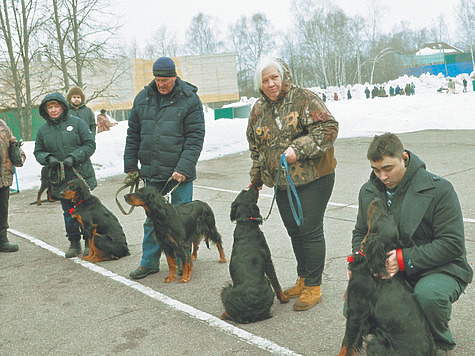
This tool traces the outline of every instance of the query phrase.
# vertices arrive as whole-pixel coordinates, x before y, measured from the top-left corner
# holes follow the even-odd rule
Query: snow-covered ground
[[[462,76],[456,78],[456,94],[437,93],[437,89],[446,85],[446,79],[442,76],[423,75],[419,78],[411,77],[403,77],[385,84],[387,93],[389,93],[389,85],[404,87],[406,83],[414,82],[416,95],[369,99],[365,99],[364,92],[365,85],[351,86],[352,100],[327,101],[327,107],[339,123],[339,138],[370,136],[388,131],[398,133],[430,129],[475,129],[475,94],[472,90],[472,84],[470,79],[467,93],[462,93]],[[205,107],[206,131],[204,147],[199,160],[206,160],[238,152],[246,151],[248,147],[245,134],[248,118],[222,119],[214,120],[214,110]],[[96,135],[97,149],[92,158],[97,178],[100,179],[123,173],[123,153],[128,122],[123,121],[109,130]],[[33,155],[34,142],[25,142],[23,148],[27,156],[24,167],[17,169],[19,190],[34,188],[40,186],[40,173],[41,167],[36,161]],[[339,97],[346,97],[347,88],[327,88],[327,94],[340,89]],[[256,97],[248,100],[251,104],[255,102]],[[318,93],[322,91],[318,88],[311,88]],[[15,182],[12,188],[16,188]]]

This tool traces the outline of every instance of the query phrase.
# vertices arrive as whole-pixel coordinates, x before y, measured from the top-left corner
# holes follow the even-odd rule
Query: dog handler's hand
[[[288,163],[294,163],[297,159],[296,153],[295,153],[294,149],[290,146],[289,146],[284,153]]]
[[[382,279],[388,279],[394,277],[395,274],[399,272],[399,266],[397,261],[396,250],[392,250],[387,253],[388,258],[386,260],[386,266],[387,276],[382,276]]]
[[[187,177],[182,174],[175,171],[174,173],[173,171],[172,178],[176,181],[181,182],[185,181],[186,178]]]

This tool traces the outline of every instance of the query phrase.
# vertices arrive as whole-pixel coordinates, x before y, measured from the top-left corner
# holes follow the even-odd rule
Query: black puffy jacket
[[[34,152],[36,160],[42,165],[47,165],[47,157],[51,155],[61,162],[69,156],[73,156],[75,163],[74,167],[85,180],[92,191],[97,185],[95,174],[90,158],[95,151],[96,145],[94,136],[84,121],[78,117],[70,115],[66,101],[62,94],[58,93],[53,93],[47,95],[40,104],[39,113],[47,121],[39,129],[37,133]],[[48,114],[46,108],[46,102],[52,100],[57,100],[63,107],[63,114],[57,119],[52,119]],[[68,180],[77,177],[71,168],[65,167],[65,179],[52,185],[54,197],[59,197],[59,193],[65,186]]]
[[[126,144],[124,154],[124,172],[139,171],[138,164],[140,160],[140,176],[144,179],[157,182],[169,180],[174,170],[186,176],[186,181],[193,181],[196,177],[196,165],[203,146],[205,131],[204,117],[202,104],[198,96],[196,87],[177,78],[175,85],[171,92],[166,95],[159,94],[154,80],[136,96],[129,118]]]

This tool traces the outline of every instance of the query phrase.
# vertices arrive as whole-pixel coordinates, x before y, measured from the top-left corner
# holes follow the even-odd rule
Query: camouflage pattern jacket
[[[16,141],[16,139],[13,135],[10,129],[4,121],[0,118],[0,188],[8,187],[12,185],[15,169],[9,158],[9,152],[10,142]],[[21,153],[24,162],[26,157],[23,151]]]
[[[257,185],[264,184],[269,187],[273,187],[276,183],[281,154],[290,146],[294,149],[298,160],[291,165],[289,174],[295,186],[301,186],[309,183],[333,172],[336,166],[333,143],[335,142],[338,132],[338,123],[333,117],[317,94],[305,89],[300,88],[292,84],[292,76],[286,63],[281,62],[284,72],[281,93],[275,102],[269,100],[261,90],[262,97],[254,104],[249,119],[247,130],[247,137],[251,153],[252,165],[250,172],[251,182]],[[279,179],[279,189],[285,189],[286,183],[282,176]]]

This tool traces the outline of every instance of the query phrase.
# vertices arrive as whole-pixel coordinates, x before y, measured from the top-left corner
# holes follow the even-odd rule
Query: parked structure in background
[[[462,73],[466,73],[470,74],[474,70],[470,53],[465,53],[461,50],[444,42],[437,42],[424,44],[417,53],[407,55],[399,54],[395,54],[396,58],[400,60],[401,66],[400,75],[419,76],[424,73],[428,73],[436,75],[440,73],[447,77],[455,77]]]

